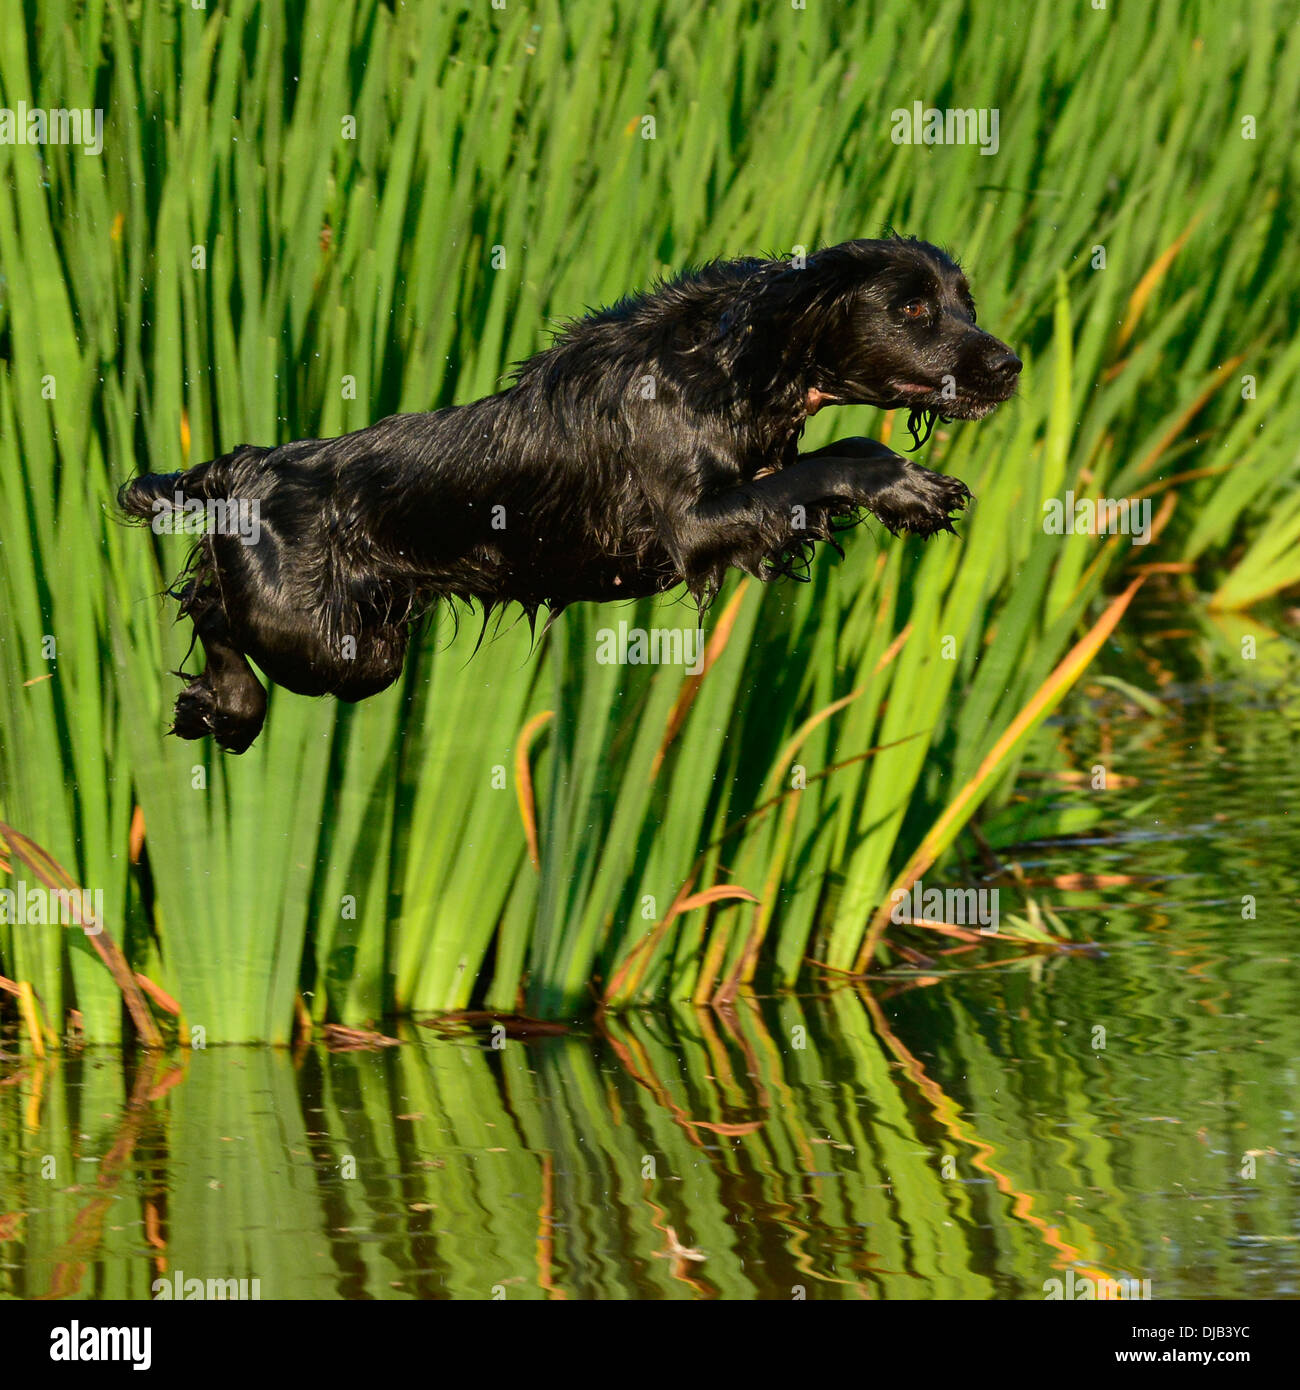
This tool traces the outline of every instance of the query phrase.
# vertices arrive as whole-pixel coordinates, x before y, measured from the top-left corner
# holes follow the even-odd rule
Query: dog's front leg
[[[734,565],[762,579],[787,570],[779,559],[815,541],[831,538],[833,520],[866,507],[894,532],[904,530],[926,536],[952,528],[948,513],[962,508],[970,495],[964,484],[913,464],[874,440],[856,439],[806,455],[789,467],[700,500],[680,521],[675,546],[683,578],[696,590],[715,589],[727,567]]]
[[[950,513],[964,509],[972,494],[962,481],[920,466],[867,437],[850,437],[799,456],[799,460],[789,471],[796,474],[815,461],[819,464],[829,460],[854,461],[862,464],[854,476],[862,490],[859,501],[894,533],[905,531],[927,537],[941,530],[952,531]]]

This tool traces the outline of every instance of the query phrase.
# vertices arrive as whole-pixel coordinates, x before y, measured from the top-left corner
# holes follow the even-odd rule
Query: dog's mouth
[[[886,408],[908,410],[907,427],[913,439],[909,452],[919,449],[928,441],[936,425],[941,421],[959,420],[974,421],[984,418],[1015,394],[1015,382],[971,389],[952,390],[950,377],[945,387],[900,379],[888,382],[881,403]]]
[[[931,414],[948,419],[977,420],[986,416],[1015,394],[1015,383],[970,389],[943,387],[921,382],[899,380],[888,383],[883,404],[888,408],[904,408],[913,412]]]
[[[1005,382],[981,383],[978,388],[952,388],[952,377],[940,385],[901,378],[887,379],[879,389],[855,388],[845,395],[838,395],[816,388],[807,389],[804,399],[804,411],[809,417],[825,406],[857,401],[887,410],[902,409],[908,412],[908,427],[914,441],[909,452],[926,444],[937,423],[950,420],[981,420],[1015,394],[1016,382],[1014,378]]]

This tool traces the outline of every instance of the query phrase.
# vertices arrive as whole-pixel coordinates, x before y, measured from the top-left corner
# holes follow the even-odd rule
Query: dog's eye
[[[900,312],[906,319],[919,320],[927,316],[929,307],[922,301],[911,301],[900,307]]]

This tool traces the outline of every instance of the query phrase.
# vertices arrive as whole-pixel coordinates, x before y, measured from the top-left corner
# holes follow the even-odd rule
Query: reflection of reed
[[[151,1279],[170,1265],[260,1280],[279,1297],[788,1299],[1037,1296],[1047,1266],[1100,1276],[1081,1262],[1108,1246],[1077,1220],[1071,1194],[1108,1189],[1109,1140],[1038,1162],[1041,1149],[1021,1140],[1061,1097],[1007,1088],[1007,1066],[953,994],[916,1015],[926,1027],[952,1021],[935,1063],[868,989],[839,988],[820,1000],[740,998],[729,1008],[607,1015],[595,1040],[572,1033],[482,1047],[472,1034],[438,1039],[419,1029],[419,1046],[336,1054],[318,1046],[301,1055],[235,1049],[187,1054],[185,1070],[137,1072],[91,1198],[75,1217],[69,1237],[45,1256],[27,1222],[24,1257],[35,1267],[53,1262],[45,1298],[84,1296],[93,1258],[95,1291],[140,1289],[130,1271],[147,1259]],[[166,1215],[139,1172],[138,1143],[161,1092],[183,1081],[165,1106],[166,1155],[147,1181],[168,1193]],[[144,1238],[119,1255],[104,1214],[139,1182]],[[1122,1212],[1109,1216],[1106,1237],[1132,1258],[1150,1232],[1125,1232]],[[1087,1090],[1072,1070],[1061,1081],[1073,1097]],[[1033,1055],[1039,1039],[1027,1036],[1016,1055]],[[965,1115],[973,1097],[982,1114],[978,1127]],[[957,1153],[956,1170],[940,1171],[944,1153]]]
[[[566,1300],[568,1295],[555,1284],[553,1267],[555,1238],[554,1227],[554,1157],[547,1151],[540,1155],[542,1174],[542,1199],[538,1214],[537,1255],[539,1287],[545,1291],[550,1298],[559,1301]]]
[[[1047,1245],[1057,1252],[1057,1268],[1073,1266],[1089,1277],[1098,1278],[1108,1277],[1104,1272],[1079,1263],[1083,1257],[1079,1249],[1062,1239],[1059,1229],[1033,1213],[1034,1195],[1016,1188],[1010,1177],[991,1163],[996,1148],[974,1134],[970,1125],[961,1120],[957,1106],[927,1074],[921,1063],[896,1036],[871,992],[865,986],[857,992],[880,1038],[903,1066],[905,1073],[915,1084],[930,1104],[936,1119],[955,1140],[972,1150],[971,1165],[992,1178],[1000,1192],[1013,1199],[1011,1213],[1036,1230]]]
[[[106,1211],[119,1200],[153,1102],[185,1076],[186,1100],[168,1121],[170,1211],[165,1223],[152,1195],[144,1201],[144,1241],[200,1268],[195,1240],[210,1232],[201,1264],[234,1275],[259,1274],[287,1288],[290,1271],[303,1270],[302,1240],[324,1241],[326,1265],[304,1273],[344,1296],[482,1297],[490,1287],[552,1299],[588,1297],[742,1298],[808,1296],[813,1289],[859,1297],[914,1296],[927,1287],[957,1295],[989,1292],[965,1233],[971,1223],[962,1185],[942,1181],[908,1104],[914,1084],[948,1131],[976,1151],[975,1165],[1015,1198],[1017,1189],[989,1163],[993,1149],[955,1119],[955,1109],[889,1029],[872,999],[841,990],[830,1003],[740,1001],[730,1009],[689,1009],[672,1016],[607,1016],[597,1046],[571,1035],[494,1051],[450,1041],[375,1057],[314,1050],[307,1065],[259,1053],[259,1066],[284,1072],[308,1122],[304,1134],[249,1135],[249,1155],[226,1148],[220,1185],[179,1156],[211,1151],[224,1117],[253,1109],[242,1088],[265,1091],[229,1053],[188,1057],[188,1071],[141,1067],[98,1175],[96,1196],[77,1213],[70,1238],[55,1252],[47,1299],[79,1295],[92,1257],[102,1266]],[[302,1141],[315,1197],[303,1191],[300,1164],[257,1161],[257,1154],[294,1153]],[[1052,1241],[1024,1200],[1010,1214]],[[355,1158],[357,1182],[340,1180],[340,1154]],[[260,1111],[278,1132],[287,1118],[280,1107]],[[284,1230],[265,1228],[266,1212],[284,1212]],[[264,1244],[255,1256],[246,1240],[255,1229]]]
[[[90,1259],[101,1247],[105,1215],[119,1199],[119,1189],[153,1104],[183,1077],[182,1068],[172,1066],[164,1075],[166,1064],[161,1058],[146,1054],[141,1060],[114,1141],[101,1160],[95,1185],[100,1194],[83,1206],[74,1219],[71,1236],[56,1255],[48,1292],[35,1296],[48,1301],[77,1295]],[[145,1197],[145,1230],[148,1243],[165,1250],[159,1210],[150,1197]],[[159,1256],[157,1267],[160,1273],[166,1264]]]
[[[605,1019],[602,1024],[603,1035],[631,1079],[648,1090],[655,1099],[684,1131],[693,1144],[703,1143],[695,1131],[701,1129],[717,1134],[732,1135],[750,1134],[762,1127],[762,1120],[740,1123],[722,1123],[690,1118],[684,1109],[674,1101],[668,1088],[656,1078],[643,1048],[630,1036],[624,1041],[620,1039]]]

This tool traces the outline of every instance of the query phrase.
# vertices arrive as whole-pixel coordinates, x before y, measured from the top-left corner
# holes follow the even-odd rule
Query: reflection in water
[[[44,1298],[148,1297],[155,1279],[259,1279],[263,1298],[1042,1298],[1049,1279],[1150,1278],[1152,1297],[1281,1297],[1300,1290],[1300,1143],[1295,1120],[1297,835],[1289,810],[1297,781],[1294,728],[1280,716],[1218,722],[1207,708],[1139,750],[1112,749],[1112,765],[1136,774],[1105,820],[1074,841],[1024,847],[1013,856],[1080,938],[1103,942],[1105,955],[1036,956],[995,967],[833,987],[817,998],[739,999],[729,1011],[664,1010],[492,1049],[483,1033],[447,1037],[407,1026],[401,1048],[348,1052],[218,1049],[129,1064],[96,1050],[46,1061],[0,1058],[0,1294]]]

